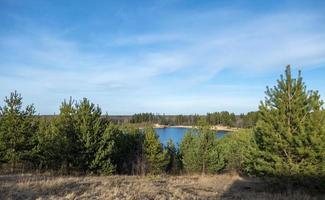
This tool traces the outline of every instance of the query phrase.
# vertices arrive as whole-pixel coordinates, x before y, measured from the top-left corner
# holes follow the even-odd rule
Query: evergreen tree
[[[180,145],[180,151],[182,156],[182,160],[184,167],[185,171],[191,173],[196,172],[200,172],[203,174],[207,173],[210,167],[210,162],[212,153],[216,140],[216,135],[215,131],[211,130],[205,119],[201,118],[198,122],[199,128],[190,131],[186,133]]]
[[[206,118],[207,123],[210,125],[220,125],[233,127],[236,125],[237,121],[236,116],[234,113],[230,113],[227,111],[223,111],[221,112],[207,113]]]
[[[24,164],[23,161],[31,161],[31,156],[30,151],[33,147],[33,142],[32,138],[36,131],[37,123],[34,116],[35,110],[33,105],[28,105],[24,110],[22,107],[22,96],[16,92],[11,93],[9,99],[7,96],[5,99],[5,106],[1,107],[0,110],[1,115],[0,122],[0,147],[1,153],[3,157],[3,161],[11,163],[11,171],[14,172],[18,163]]]
[[[101,119],[101,115],[102,113],[100,108],[92,103],[90,103],[88,99],[84,98],[83,100],[76,104],[76,111],[75,115],[76,123],[76,129],[78,133],[81,151],[80,154],[81,157],[79,165],[81,169],[85,171],[90,168],[91,163],[95,159],[95,155],[97,151],[101,136],[103,134],[104,130]]]
[[[157,134],[153,128],[149,127],[148,127],[143,131],[145,132],[144,145],[144,152],[147,163],[146,171],[149,173],[156,174],[163,172],[166,167],[168,160],[166,151],[164,151],[163,146],[160,142]]]
[[[243,120],[242,125],[243,128],[251,128],[255,127],[256,124],[258,120],[258,112],[249,112],[245,115],[242,115],[241,118]]]
[[[318,93],[314,91],[307,91],[300,72],[296,79],[292,78],[291,73],[290,66],[287,66],[284,77],[282,75],[275,88],[267,88],[265,101],[261,103],[259,110],[260,116],[255,131],[255,136],[258,147],[260,151],[260,155],[257,159],[257,170],[263,174],[294,177],[299,176],[324,176],[324,169],[325,129],[325,120],[322,108],[322,102]]]
[[[200,165],[198,159],[198,153],[197,149],[198,145],[197,132],[193,131],[194,130],[190,130],[186,132],[180,144],[180,153],[182,158],[182,162],[185,172],[188,173],[198,172],[200,169]]]
[[[196,147],[198,152],[198,159],[200,163],[201,167],[200,166],[202,174],[204,174],[206,173],[208,168],[209,168],[209,162],[208,164],[211,154],[211,152],[216,140],[216,135],[215,131],[211,130],[209,125],[208,124],[205,119],[202,118],[199,122],[198,143]]]
[[[61,168],[64,161],[64,157],[62,156],[65,152],[65,141],[59,132],[55,131],[54,123],[46,119],[40,119],[39,127],[37,132],[35,136],[36,144],[33,149],[33,153],[34,161],[37,166],[39,170],[45,169],[46,170],[52,169],[57,170]]]
[[[240,130],[228,134],[221,138],[217,140],[211,152],[209,162],[209,171],[213,173],[217,172],[228,171],[236,171],[241,173],[250,174],[254,171],[254,162],[256,151],[256,146],[253,139],[253,132],[250,130]]]
[[[169,139],[167,143],[166,148],[168,155],[168,159],[169,157],[168,163],[166,167],[166,172],[173,174],[178,174],[180,171],[182,166],[181,165],[180,155],[178,150],[175,146],[173,141],[171,140],[173,139]]]
[[[80,157],[81,146],[77,129],[76,128],[76,120],[75,116],[76,110],[74,106],[74,102],[70,97],[69,101],[64,100],[60,108],[60,114],[53,119],[53,134],[60,138],[60,145],[62,145],[61,151],[61,155],[64,159],[63,163],[62,168],[65,172],[69,173],[71,169],[77,170],[79,166],[77,165],[80,163],[81,155]]]
[[[108,125],[105,130],[98,145],[99,145],[98,150],[96,153],[95,159],[92,161],[91,168],[96,171],[94,172],[99,172],[100,174],[109,175],[115,172],[116,168],[116,167],[112,162],[113,158],[112,160],[114,154],[116,150],[116,138],[121,134],[123,133],[121,131],[117,126],[113,125]]]
[[[122,134],[119,134],[116,140],[115,145],[115,149],[113,157],[113,162],[116,167],[116,172],[122,174],[126,174],[137,175],[146,173],[144,167],[145,167],[144,144],[144,132],[139,129],[135,126],[129,125],[123,125],[121,128]]]

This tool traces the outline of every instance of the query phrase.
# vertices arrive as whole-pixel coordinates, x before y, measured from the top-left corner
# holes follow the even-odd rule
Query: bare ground
[[[207,176],[116,176],[107,176],[99,177],[95,176],[75,177],[57,177],[26,174],[22,175],[0,175],[0,199],[122,199],[139,199],[143,200],[150,199],[279,199],[325,199],[325,194],[308,194],[300,190],[289,190],[275,191],[270,188],[271,186],[259,179],[251,179],[243,178],[237,175],[231,175],[227,174],[223,175]]]

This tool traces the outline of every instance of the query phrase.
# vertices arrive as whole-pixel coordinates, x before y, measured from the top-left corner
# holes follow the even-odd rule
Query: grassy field
[[[143,177],[139,176],[115,176],[99,177],[95,176],[75,177],[57,177],[26,174],[22,175],[0,175],[0,199],[139,199],[143,200],[148,199],[307,199],[325,199],[325,194],[308,194],[299,189],[297,190],[275,190],[273,186],[259,179],[248,179],[232,174],[209,176],[147,176]]]

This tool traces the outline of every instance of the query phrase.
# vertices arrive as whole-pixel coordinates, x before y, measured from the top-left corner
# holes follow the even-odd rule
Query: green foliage
[[[205,117],[208,124],[211,125],[219,125],[232,127],[247,128],[253,128],[256,124],[258,117],[258,112],[249,112],[246,114],[242,114],[236,117],[235,113],[231,113],[227,111],[223,111],[220,112],[207,113]],[[197,124],[202,116],[196,115],[182,115],[170,116],[162,115],[151,113],[141,113],[137,114],[134,114],[130,120],[131,123],[135,123],[152,124],[156,123],[164,125],[192,125]],[[121,121],[117,121],[118,124]]]
[[[60,108],[60,113],[53,121],[53,134],[61,138],[60,141],[60,146],[62,146],[61,155],[64,158],[62,162],[62,168],[65,172],[69,173],[71,169],[78,170],[79,165],[81,157],[80,152],[81,148],[81,144],[79,138],[79,134],[77,130],[76,123],[76,117],[75,119],[76,110],[74,105],[74,101],[70,97],[70,101],[63,101]]]
[[[239,122],[238,126],[242,128],[251,128],[255,127],[258,120],[258,116],[259,116],[258,112],[249,112],[245,115],[246,114],[241,114],[240,117],[241,121]]]
[[[115,146],[116,148],[115,152],[113,156],[113,162],[116,167],[116,172],[120,174],[133,174],[131,175],[140,174],[144,174],[145,172],[144,165],[145,167],[144,148],[144,133],[140,130],[134,126],[130,125],[123,125],[121,128],[122,134],[119,134],[116,140]]]
[[[237,123],[236,116],[234,113],[230,113],[227,111],[223,111],[221,112],[207,113],[207,116],[206,116],[208,124],[213,125],[220,125],[233,127],[236,126],[236,121]]]
[[[185,115],[169,116],[151,113],[140,113],[138,114],[134,114],[131,119],[130,122],[133,123],[138,123],[151,124],[156,123],[164,125],[191,125],[196,124],[198,120],[201,117],[198,115]]]
[[[61,169],[68,174],[72,170],[85,172],[90,171],[98,172],[107,174],[113,171],[110,162],[104,163],[104,161],[110,159],[111,151],[110,141],[108,135],[112,133],[110,128],[105,130],[105,126],[101,119],[101,111],[99,107],[94,105],[84,98],[83,100],[76,104],[72,99],[63,102],[60,108],[60,114],[50,121],[42,120],[41,121],[36,137],[36,144],[33,150],[34,163],[37,163],[39,169]]]
[[[179,150],[175,147],[174,143],[170,138],[167,143],[166,148],[168,156],[167,156],[169,159],[166,168],[166,172],[172,174],[178,174],[181,172],[182,166],[181,158]]]
[[[197,124],[198,121],[200,117],[199,115],[177,115],[173,120],[173,121],[168,124],[183,125],[190,125]]]
[[[260,103],[259,112],[250,112],[245,115],[236,116],[232,113],[225,112],[208,113],[207,116],[189,115],[168,116],[149,113],[136,114],[132,118],[132,123],[189,124],[196,124],[198,128],[192,129],[186,133],[178,149],[171,139],[164,148],[154,129],[148,127],[143,130],[138,128],[135,124],[118,126],[112,124],[111,119],[103,116],[100,108],[85,98],[77,103],[71,99],[62,103],[59,115],[52,118],[40,117],[35,117],[35,110],[33,106],[22,107],[22,96],[16,92],[11,93],[9,98],[5,97],[5,104],[0,110],[0,161],[4,167],[10,166],[11,170],[31,167],[41,170],[53,170],[68,173],[74,172],[93,173],[107,175],[115,173],[122,174],[159,174],[163,173],[178,174],[182,172],[191,173],[218,173],[235,170],[241,173],[251,175],[269,175],[283,177],[304,178],[319,178],[324,180],[325,174],[325,112],[322,108],[323,104],[318,93],[314,91],[307,91],[299,71],[298,78],[293,79],[288,65],[285,73],[274,88],[267,88],[265,101]],[[211,130],[211,125],[217,125],[247,127],[251,129],[243,129],[228,134],[221,139],[217,139],[215,131]]]
[[[64,152],[64,141],[60,134],[58,132],[52,131],[54,130],[53,123],[52,123],[48,120],[44,119],[40,119],[39,127],[37,132],[35,136],[36,145],[34,147],[32,153],[33,153],[34,163],[37,167],[39,169],[52,169],[59,170],[64,160],[62,156]]]
[[[164,172],[165,169],[167,165],[168,160],[167,155],[168,157],[167,151],[163,150],[163,145],[160,143],[159,138],[156,132],[153,128],[149,127],[146,127],[144,131],[145,135],[144,142],[144,151],[145,157],[147,162],[146,171],[151,174],[158,174]]]
[[[210,127],[205,120],[201,121],[200,122],[199,127],[197,148],[198,154],[198,160],[200,164],[201,162],[201,171],[204,175],[207,171],[207,170],[210,166],[208,162],[210,160],[211,152],[212,149],[215,144],[216,140],[216,135],[215,131],[211,130]]]
[[[211,131],[209,127],[204,120],[200,120],[200,128],[196,130],[192,130],[186,133],[180,145],[180,151],[182,156],[182,160],[184,167],[186,173],[196,173],[200,172],[203,173],[219,173],[225,171],[236,171],[247,174],[251,174],[254,173],[254,168],[257,148],[254,141],[253,132],[249,129],[229,133],[225,136],[217,140],[215,131]]]
[[[256,151],[256,145],[254,141],[253,134],[252,130],[246,129],[247,130],[242,130],[227,134],[227,135],[220,139],[218,139],[211,153],[210,160],[209,159],[210,165],[209,171],[213,173],[225,171],[235,171],[247,174],[253,173],[254,167],[254,162]]]
[[[98,151],[96,153],[95,158],[92,162],[91,168],[100,173],[105,175],[109,175],[113,173],[115,171],[115,167],[112,162],[112,158],[115,148],[115,142],[117,137],[122,133],[118,127],[114,125],[108,125],[104,132],[98,145],[99,145]]]
[[[79,140],[81,147],[79,167],[85,171],[85,170],[89,169],[91,164],[95,158],[95,156],[98,150],[99,143],[101,142],[101,136],[105,130],[103,127],[101,117],[102,113],[100,108],[94,104],[90,103],[88,99],[84,98],[84,99],[75,105],[76,109],[75,117],[76,121],[76,131],[78,132]],[[103,137],[105,137],[105,133],[104,135]]]
[[[207,123],[203,118],[199,122],[199,129],[190,131],[186,133],[180,145],[180,151],[183,158],[182,160],[183,162],[185,171],[191,173],[196,172],[200,172],[203,174],[207,173],[210,166],[209,160],[211,159],[211,153],[216,141],[216,135],[215,131],[211,130]]]
[[[16,165],[19,163],[23,164],[31,160],[31,150],[34,144],[32,139],[36,131],[37,126],[37,122],[34,117],[35,111],[33,104],[28,106],[24,109],[22,107],[22,98],[20,94],[19,95],[16,91],[10,94],[10,96],[5,98],[5,106],[1,107],[0,110],[1,115],[0,122],[0,146],[2,161],[11,163],[11,169],[13,172],[16,168]]]
[[[292,78],[291,74],[290,65],[285,70],[285,76],[281,76],[274,88],[267,88],[265,101],[260,104],[259,111],[260,115],[259,120],[255,129],[255,136],[259,151],[259,156],[257,159],[257,166],[256,170],[261,174],[280,176],[296,177],[301,176],[324,176],[324,160],[325,138],[325,118],[324,113],[321,108],[323,104],[318,93],[314,91],[307,91],[300,73],[296,79]]]
[[[151,123],[155,123],[159,120],[157,119],[160,117],[152,113],[138,113],[140,114],[135,114],[132,116],[131,123],[141,123],[146,122]]]
[[[184,168],[185,172],[188,173],[198,172],[200,169],[200,165],[198,159],[198,151],[197,153],[198,139],[197,132],[194,131],[194,130],[190,130],[186,132],[180,144],[180,152],[182,157],[182,161]]]

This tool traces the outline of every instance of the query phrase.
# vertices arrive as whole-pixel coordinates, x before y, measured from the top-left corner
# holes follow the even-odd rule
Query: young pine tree
[[[192,130],[186,133],[180,145],[180,150],[185,171],[188,173],[195,173],[199,172],[203,174],[207,173],[211,167],[211,158],[216,141],[216,136],[215,131],[212,131],[204,118],[198,119],[198,129]]]
[[[209,125],[207,124],[206,120],[202,119],[199,121],[198,140],[197,146],[198,154],[198,160],[201,166],[201,170],[202,174],[206,174],[208,170],[209,166],[209,162],[212,151],[216,141],[216,135],[215,131],[211,130]]]
[[[76,111],[75,115],[76,125],[76,129],[78,133],[79,142],[81,146],[80,149],[80,160],[79,165],[80,169],[85,171],[89,169],[92,162],[95,158],[98,148],[101,137],[104,131],[104,127],[102,123],[101,116],[102,113],[100,108],[94,104],[89,101],[88,99],[84,98],[83,100],[76,104]]]
[[[186,173],[192,173],[197,172],[200,170],[200,166],[198,158],[198,148],[197,150],[198,144],[198,140],[197,133],[196,133],[192,130],[186,132],[180,144],[180,152],[182,160],[183,167]]]
[[[80,155],[80,151],[81,146],[79,138],[78,131],[76,127],[76,121],[75,116],[76,110],[74,106],[74,102],[70,97],[69,101],[64,100],[60,108],[60,114],[55,118],[53,120],[52,130],[54,135],[58,136],[60,139],[61,152],[60,152],[63,159],[62,168],[66,173],[69,173],[71,169],[80,170],[78,169],[81,156]]]
[[[286,67],[285,74],[277,81],[277,85],[273,88],[267,88],[265,101],[260,103],[259,112],[259,119],[255,131],[255,138],[260,154],[257,160],[257,171],[263,174],[294,177],[301,176],[317,176],[324,175],[324,161],[325,157],[324,153],[325,145],[325,122],[324,113],[321,108],[323,104],[318,93],[314,91],[307,91],[299,71],[298,78],[292,78],[290,66]]]
[[[39,126],[35,138],[36,143],[32,151],[34,159],[34,164],[37,165],[38,170],[57,170],[61,168],[64,161],[64,156],[65,151],[65,141],[59,131],[55,131],[54,123],[46,119],[40,119]]]
[[[157,134],[153,128],[151,128],[147,127],[144,131],[145,131],[144,146],[144,150],[145,156],[147,163],[147,172],[153,174],[158,174],[163,172],[166,167],[168,160],[166,151],[164,151],[163,146],[160,142]]]
[[[125,124],[120,127],[121,128],[121,132],[116,139],[115,144],[115,150],[113,156],[113,162],[116,167],[116,172],[120,174],[127,174],[138,175],[145,173],[144,165],[145,167],[144,148],[144,135],[143,131],[137,128],[135,125]]]
[[[167,143],[166,148],[168,155],[168,159],[169,157],[168,163],[166,167],[166,172],[170,173],[171,174],[179,174],[182,166],[181,167],[181,162],[180,155],[178,150],[175,146],[173,141],[171,140],[173,139],[169,139]]]
[[[120,134],[122,134],[121,130],[116,126],[111,124],[106,127],[106,128],[104,132],[101,136],[100,140],[98,144],[98,149],[95,155],[95,159],[92,161],[91,165],[91,169],[98,173],[105,175],[110,175],[115,172],[116,168],[116,167],[112,162],[112,157],[113,159],[115,152],[116,154],[116,140]]]
[[[242,173],[251,174],[254,166],[254,156],[256,153],[256,147],[255,143],[253,139],[253,134],[252,130],[248,129],[247,130],[243,129],[232,133],[225,136],[217,140],[215,146],[213,147],[209,162],[209,172],[236,171]]]
[[[0,108],[0,149],[2,153],[4,161],[11,163],[11,172],[15,171],[17,164],[20,163],[24,164],[23,161],[27,161],[31,159],[30,151],[33,147],[33,142],[32,138],[36,131],[37,123],[34,116],[35,112],[34,106],[32,105],[27,106],[24,110],[22,107],[22,98],[20,94],[16,92],[11,93],[9,99],[7,96],[5,99],[5,106]]]

